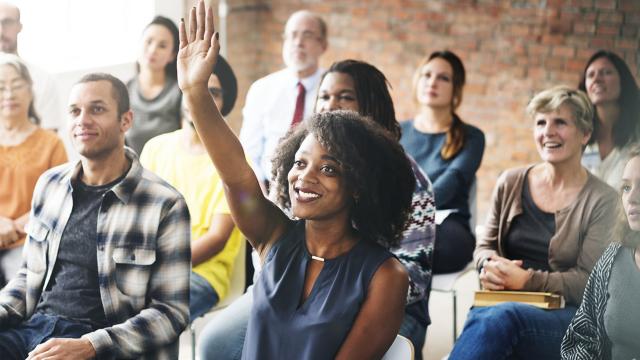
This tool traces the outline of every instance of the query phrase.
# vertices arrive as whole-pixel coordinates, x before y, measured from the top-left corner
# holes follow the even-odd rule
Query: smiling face
[[[617,102],[620,96],[621,89],[620,82],[620,76],[614,65],[605,57],[600,57],[591,63],[587,69],[585,75],[585,88],[590,99],[594,106],[600,105],[610,102]]]
[[[350,75],[338,72],[332,72],[327,74],[322,81],[318,92],[318,96],[316,102],[315,112],[319,113],[336,110],[351,110],[357,112],[359,111],[359,105],[353,79]]]
[[[166,65],[172,62],[176,56],[173,52],[174,47],[172,33],[165,27],[158,24],[152,24],[147,27],[144,32],[142,38],[142,48],[138,61],[141,67],[149,68],[154,71],[164,71]]]
[[[452,107],[452,101],[454,88],[453,83],[453,70],[451,65],[444,59],[437,57],[431,60],[421,68],[416,87],[416,98],[419,104],[427,106],[443,108]]]
[[[128,111],[118,117],[118,104],[113,94],[111,82],[104,80],[76,84],[71,91],[68,109],[69,134],[74,147],[82,157],[89,159],[99,159],[107,157],[124,146],[124,135],[132,123],[132,112]]]
[[[10,118],[15,117],[28,117],[29,107],[33,99],[30,86],[26,80],[22,78],[17,69],[11,65],[2,65],[0,68],[0,112],[1,116]]]
[[[629,160],[625,167],[622,178],[622,186],[621,190],[622,194],[622,203],[630,229],[634,231],[640,231],[640,156],[635,156]]]
[[[547,113],[536,113],[534,117],[534,136],[538,152],[542,160],[551,163],[562,163],[574,161],[580,162],[583,148],[587,143],[591,134],[582,132],[577,126],[575,117],[573,112],[569,106],[565,104],[560,106],[557,110]]]
[[[293,216],[309,220],[322,220],[341,217],[348,222],[351,201],[351,197],[347,192],[342,167],[338,161],[326,151],[322,145],[318,142],[313,134],[309,134],[301,144],[295,155],[294,163],[288,174],[289,192]]]

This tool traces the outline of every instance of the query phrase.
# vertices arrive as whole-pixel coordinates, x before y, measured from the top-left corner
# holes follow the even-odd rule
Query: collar
[[[292,88],[296,88],[298,82],[302,83],[307,93],[312,89],[314,89],[318,84],[319,80],[321,76],[325,70],[319,67],[312,75],[301,79],[297,77],[297,73],[291,69],[287,68],[287,73],[289,77]]]
[[[131,198],[135,189],[142,178],[143,169],[134,150],[125,146],[125,155],[131,162],[131,166],[122,181],[117,184],[107,192],[113,192],[114,194],[122,203],[127,204]],[[70,172],[62,179],[67,185],[70,193],[73,191],[72,182],[77,180],[80,174],[82,168],[82,164],[80,160],[78,160]]]

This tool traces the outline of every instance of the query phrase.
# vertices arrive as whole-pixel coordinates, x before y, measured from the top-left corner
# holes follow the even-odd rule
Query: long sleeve
[[[435,202],[431,183],[413,159],[409,158],[413,167],[417,182],[412,201],[412,213],[407,227],[404,231],[399,247],[392,250],[409,273],[409,287],[407,297],[407,305],[428,297],[432,275],[433,265],[433,249],[435,238]]]
[[[484,152],[485,142],[484,134],[475,128],[467,127],[467,131],[464,145],[458,154],[452,160],[445,171],[433,182],[434,193],[436,194],[436,208],[442,208],[443,204],[448,204],[463,188],[470,188],[475,176],[476,172],[480,166]]]
[[[90,340],[98,355],[106,354],[120,358],[136,357],[148,352],[157,350],[176,341],[189,322],[189,280],[191,268],[190,235],[189,215],[185,201],[181,197],[168,206],[168,210],[159,221],[155,253],[155,259],[148,283],[147,306],[136,315],[121,323],[86,334],[82,337]]]
[[[264,154],[266,139],[264,133],[264,126],[262,120],[261,110],[259,98],[259,86],[254,83],[250,88],[247,94],[245,105],[243,109],[243,120],[239,138],[247,155],[254,165],[254,170],[258,179],[262,181],[270,178],[270,174],[266,174],[264,169],[262,169],[262,158]]]
[[[610,344],[604,328],[604,317],[607,301],[607,290],[611,269],[616,255],[621,246],[617,243],[610,245],[595,266],[586,285],[582,302],[568,328],[561,345],[561,356],[563,360],[577,360],[610,359]]]

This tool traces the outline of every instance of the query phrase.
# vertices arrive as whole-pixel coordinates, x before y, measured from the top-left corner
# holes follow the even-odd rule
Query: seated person
[[[629,157],[628,153],[631,147],[640,140],[640,91],[633,75],[624,60],[614,53],[609,51],[601,50],[592,55],[586,65],[579,84],[579,88],[587,93],[595,109],[594,116],[594,131],[589,144],[585,150],[582,160],[583,165],[597,176],[615,189],[620,189],[622,172]]]
[[[434,241],[435,237],[435,205],[430,181],[415,162],[410,158],[417,181],[413,197],[411,221],[404,232],[399,246],[391,250],[409,272],[409,291],[407,295],[404,318],[399,333],[411,340],[416,350],[416,359],[421,359],[427,328],[430,322],[428,311]],[[400,135],[400,128],[395,116],[394,106],[384,74],[368,63],[352,60],[345,60],[334,63],[323,75],[320,82],[319,96],[316,100],[315,111],[320,113],[337,110],[352,110],[370,118],[387,130],[397,139]],[[251,294],[249,290],[243,297],[226,308],[211,321],[207,325],[202,333],[199,348],[200,358],[232,359],[240,358],[251,306]]]
[[[582,302],[570,324],[562,343],[561,352],[562,359],[571,360],[614,359],[640,359],[640,332],[638,325],[640,318],[640,310],[637,305],[640,288],[640,146],[629,150],[630,159],[623,170],[621,192],[623,209],[616,232],[611,232],[617,240],[609,246],[593,269],[586,286]]]
[[[222,117],[207,91],[206,84],[215,63],[219,47],[218,36],[214,34],[212,9],[205,12],[204,2],[200,1],[197,9],[191,10],[189,36],[182,22],[178,64],[179,82],[196,127],[225,186],[225,192],[235,221],[260,256],[263,268],[253,289],[253,303],[243,350],[244,359],[332,359],[381,358],[394,340],[402,322],[408,286],[407,271],[386,248],[397,244],[410,212],[413,189],[416,181],[409,162],[396,140],[376,124],[354,112],[340,111],[317,114],[296,126],[280,143],[273,161],[273,191],[281,208],[290,208],[294,220],[265,197],[255,174],[246,160],[240,143]]]
[[[486,224],[486,231],[478,243],[474,256],[480,275],[482,287],[488,290],[514,290],[551,292],[564,296],[567,305],[564,309],[546,310],[521,303],[510,302],[492,306],[471,308],[465,326],[448,359],[559,359],[560,343],[568,325],[578,306],[590,271],[608,244],[609,231],[614,222],[617,205],[617,196],[614,190],[585,169],[580,163],[582,152],[591,135],[593,110],[585,93],[565,87],[556,87],[537,94],[529,103],[526,111],[533,121],[534,140],[542,162],[527,167],[508,170],[499,177],[493,196],[493,202]]]
[[[51,131],[40,128],[40,118],[34,108],[33,82],[27,67],[20,58],[12,54],[0,54],[0,95],[5,96],[12,102],[13,106],[4,106],[0,114],[0,262],[0,288],[16,275],[22,262],[22,248],[25,238],[25,226],[28,219],[34,187],[39,176],[48,169],[66,162],[67,156],[61,139]]]
[[[449,51],[437,51],[422,60],[415,73],[413,84],[414,99],[419,106],[419,110],[414,119],[402,122],[402,137],[400,141],[406,152],[411,155],[433,182],[436,205],[436,209],[446,211],[449,215],[436,226],[436,237],[433,270],[434,274],[449,273],[462,270],[471,260],[475,245],[474,229],[470,227],[471,212],[469,208],[470,192],[483,156],[485,141],[483,132],[477,128],[464,122],[456,113],[456,109],[460,106],[466,77],[463,63],[458,56]]]
[[[80,155],[80,162],[50,169],[41,176],[36,186],[27,231],[23,264],[18,274],[0,293],[0,353],[3,359],[51,359],[134,358],[153,359],[178,358],[177,338],[188,323],[190,248],[189,212],[181,195],[157,176],[141,167],[134,152],[124,146],[124,137],[132,122],[126,86],[119,79],[107,74],[88,74],[72,87],[69,102],[69,133],[73,145]]]
[[[223,185],[193,125],[188,109],[183,107],[183,128],[171,133],[160,135],[147,142],[140,157],[141,164],[161,177],[183,194],[190,210],[192,242],[191,246],[192,270],[190,283],[190,316],[192,321],[205,313],[219,302],[227,293],[234,260],[244,239],[234,223],[225,199]],[[237,82],[232,70],[228,63],[220,55],[213,73],[209,79],[208,87],[216,103],[221,109],[221,115],[226,116],[233,108],[237,94]]]

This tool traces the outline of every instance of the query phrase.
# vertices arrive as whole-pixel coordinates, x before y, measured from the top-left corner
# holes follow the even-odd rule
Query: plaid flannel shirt
[[[142,168],[134,152],[126,148],[126,156],[132,160],[132,165],[124,179],[105,194],[98,214],[96,246],[100,293],[105,314],[110,326],[84,335],[93,345],[99,358],[178,359],[178,337],[189,322],[189,278],[191,269],[190,248],[190,219],[185,201],[177,191],[154,174]],[[81,168],[80,163],[59,166],[44,173],[39,179],[34,192],[23,265],[18,274],[0,293],[0,324],[12,326],[28,318],[33,314],[42,292],[49,282],[55,264],[62,235],[72,210],[72,181],[77,178]]]

